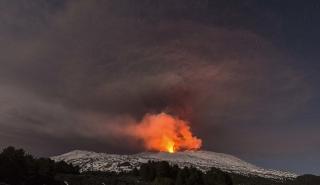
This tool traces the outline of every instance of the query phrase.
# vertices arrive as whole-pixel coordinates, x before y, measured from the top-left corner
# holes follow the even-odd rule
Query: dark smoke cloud
[[[207,1],[147,1],[84,1],[66,1],[62,3],[55,1],[20,1],[1,1],[0,26],[1,53],[0,60],[0,146],[13,145],[22,146],[37,154],[44,155],[58,154],[75,148],[120,153],[142,151],[141,145],[129,140],[121,145],[117,144],[127,138],[115,134],[112,129],[141,118],[145,113],[165,111],[189,120],[196,135],[203,139],[205,149],[226,152],[238,153],[244,155],[249,148],[251,155],[260,155],[261,150],[267,153],[273,147],[266,138],[268,133],[261,133],[261,128],[274,125],[280,128],[282,124],[289,125],[286,120],[302,108],[312,95],[302,73],[288,65],[291,59],[264,36],[250,29],[251,21],[246,28],[240,25],[226,11],[213,13],[207,10],[208,6],[214,6]],[[283,143],[276,143],[277,152],[287,152],[286,143],[294,136],[288,136]],[[253,139],[261,143],[247,143]],[[271,136],[277,138],[282,137],[276,134]],[[239,17],[247,17],[238,12]],[[243,9],[240,5],[234,9]],[[252,1],[247,1],[249,7]]]

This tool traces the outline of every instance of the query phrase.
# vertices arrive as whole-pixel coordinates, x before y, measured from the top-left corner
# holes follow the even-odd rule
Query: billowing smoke
[[[2,0],[0,4],[0,62],[0,147],[8,145],[20,146],[33,153],[45,155],[55,155],[75,149],[81,149],[117,153],[140,152],[145,149],[152,150],[169,151],[147,143],[164,137],[163,131],[174,141],[174,150],[195,149],[200,148],[200,140],[193,135],[199,136],[203,141],[202,149],[226,152],[251,153],[259,156],[259,152],[267,153],[271,151],[283,152],[282,135],[288,128],[287,118],[301,108],[308,99],[309,87],[301,73],[286,63],[291,58],[283,57],[281,48],[275,48],[270,41],[253,30],[239,27],[238,15],[232,14],[233,24],[220,24],[220,21],[230,21],[229,9],[220,14],[212,9],[218,5],[207,6],[210,1],[188,0],[140,0],[92,0],[66,1],[46,0],[22,1]],[[296,143],[291,141],[298,138],[296,133],[289,137],[287,143],[292,143],[292,150],[296,150]],[[279,126],[277,132],[266,132],[266,127],[271,124]],[[114,132],[114,127],[122,131],[127,129],[130,124],[131,134]],[[255,15],[246,17],[242,20],[254,19],[259,18]],[[268,143],[275,143],[279,145],[276,149],[271,147]],[[160,124],[152,124],[164,119],[169,120]],[[186,138],[194,144],[187,147]],[[271,138],[270,133],[280,133]],[[155,129],[153,133],[143,131]],[[310,145],[301,143],[302,148]]]
[[[172,116],[166,113],[160,113],[158,114],[147,114],[143,117],[142,121],[137,124],[128,126],[126,129],[126,133],[131,136],[143,141],[144,147],[148,150],[167,152],[173,153],[174,152],[184,150],[195,150],[201,148],[202,140],[194,136],[191,132],[191,130],[188,122],[180,119],[174,116]]]

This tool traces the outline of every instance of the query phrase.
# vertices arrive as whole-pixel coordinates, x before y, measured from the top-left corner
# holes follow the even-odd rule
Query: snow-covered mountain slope
[[[223,171],[233,173],[245,175],[251,175],[277,179],[288,178],[294,178],[298,176],[292,173],[273,170],[269,170],[258,167],[233,156],[227,154],[204,151],[191,151],[177,152],[172,154],[163,152],[155,153],[142,153],[130,155],[122,155],[99,153],[75,150],[65,154],[53,157],[51,158],[56,161],[64,161],[80,167],[82,171],[113,171],[118,172],[125,171],[129,171],[137,167],[138,169],[140,165],[149,161],[167,161],[171,164],[175,164],[180,167],[191,166],[195,167],[205,172],[206,171],[213,167],[220,169]]]

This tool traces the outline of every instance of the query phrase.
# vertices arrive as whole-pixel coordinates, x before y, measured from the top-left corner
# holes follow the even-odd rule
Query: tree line
[[[294,179],[280,179],[276,180],[254,176],[247,176],[236,174],[227,173],[213,167],[205,173],[193,167],[188,167],[180,168],[175,165],[171,165],[167,162],[163,161],[157,162],[150,161],[141,165],[139,169],[135,168],[133,171],[119,173],[111,172],[106,172],[92,171],[79,173],[79,167],[63,162],[56,162],[48,158],[36,158],[28,154],[22,149],[16,149],[13,147],[7,147],[0,154],[0,185],[320,185],[320,177],[312,175],[304,175]]]
[[[79,174],[79,168],[71,165],[64,162],[55,162],[48,158],[36,158],[31,155],[26,153],[23,149],[16,149],[13,147],[6,147],[0,154],[0,184],[19,185],[58,185],[63,184],[59,181],[55,180],[56,174]]]

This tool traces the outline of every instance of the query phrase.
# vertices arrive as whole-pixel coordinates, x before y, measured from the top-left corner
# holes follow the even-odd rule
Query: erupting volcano
[[[202,143],[201,139],[194,137],[192,133],[188,122],[166,113],[161,113],[159,114],[146,114],[143,118],[141,122],[136,125],[132,125],[128,128],[128,132],[133,136],[138,139],[142,140],[144,145],[147,150],[166,152],[173,153],[177,151],[188,150],[196,150],[200,148]]]

